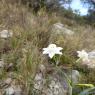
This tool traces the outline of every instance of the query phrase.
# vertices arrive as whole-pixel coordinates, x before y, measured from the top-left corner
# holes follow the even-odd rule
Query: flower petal
[[[57,52],[56,54],[62,55],[62,52]]]
[[[62,50],[64,48],[60,47],[57,47],[58,50]]]
[[[49,53],[49,57],[52,58],[54,58],[52,57],[56,54],[52,53]]]
[[[55,44],[51,44],[47,47],[50,48],[56,48],[56,45]]]
[[[47,48],[43,48],[44,51],[48,49]]]
[[[47,51],[43,51],[43,54],[48,54],[48,52]]]

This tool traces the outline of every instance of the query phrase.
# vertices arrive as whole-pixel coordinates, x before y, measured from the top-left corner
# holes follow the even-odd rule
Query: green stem
[[[76,62],[77,63],[79,63],[82,59],[83,58],[79,58]]]

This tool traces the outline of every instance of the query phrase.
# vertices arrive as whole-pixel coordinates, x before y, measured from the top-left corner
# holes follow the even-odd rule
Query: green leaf
[[[85,90],[78,94],[79,95],[91,95],[92,92],[93,94],[93,89],[95,93],[95,87],[92,88],[89,88]]]
[[[95,86],[92,84],[76,84],[77,86],[84,87],[91,87],[91,88]]]

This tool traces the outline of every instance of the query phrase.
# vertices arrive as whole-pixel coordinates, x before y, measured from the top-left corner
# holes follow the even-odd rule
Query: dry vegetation
[[[7,29],[13,32],[13,37],[8,39],[0,39],[0,58],[4,60],[7,66],[8,64],[13,63],[12,73],[12,77],[14,77],[15,83],[23,85],[24,88],[22,89],[25,89],[26,95],[29,95],[29,92],[32,88],[31,84],[33,84],[33,79],[35,75],[36,71],[37,73],[38,64],[44,64],[48,63],[48,62],[47,58],[42,55],[42,48],[47,46],[48,44],[53,42],[57,44],[62,47],[63,47],[63,51],[65,54],[65,60],[67,57],[67,59],[64,63],[64,58],[63,56],[61,61],[62,67],[63,65],[69,63],[71,67],[71,65],[75,63],[72,61],[76,59],[76,56],[73,54],[78,50],[84,49],[88,51],[95,49],[95,30],[93,29],[89,26],[77,26],[77,24],[74,26],[68,26],[68,21],[64,20],[66,18],[62,17],[59,17],[56,12],[48,15],[46,12],[42,11],[44,10],[39,11],[38,15],[33,15],[31,10],[30,10],[26,7],[21,5],[13,4],[2,2],[0,0],[0,31],[4,30],[2,29]],[[60,35],[51,35],[52,33],[52,25],[57,22],[58,22],[61,21],[67,27],[75,31],[76,33],[74,36],[70,37],[68,37]],[[6,69],[1,71],[3,72],[1,73],[0,74],[0,78],[1,80],[6,78],[6,77],[10,75],[11,71],[6,67]],[[92,73],[89,74],[92,76],[94,76],[90,74]],[[95,83],[95,79],[94,82],[92,83]],[[73,57],[71,56],[74,55]]]

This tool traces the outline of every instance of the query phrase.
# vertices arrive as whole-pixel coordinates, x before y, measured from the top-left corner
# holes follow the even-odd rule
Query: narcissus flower
[[[43,48],[43,54],[49,54],[47,55],[51,58],[54,58],[52,57],[56,54],[62,55],[61,49],[62,51],[63,48],[62,47],[58,47],[54,44],[50,44],[47,48]]]
[[[88,61],[89,61],[88,54],[85,50],[81,50],[83,51],[77,51],[78,55],[79,58],[82,59],[83,62]]]

